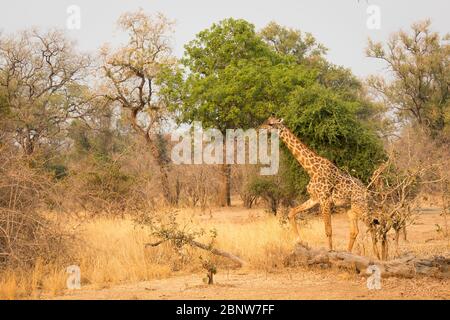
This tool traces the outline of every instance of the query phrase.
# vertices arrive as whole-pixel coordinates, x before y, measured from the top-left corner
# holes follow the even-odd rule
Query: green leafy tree
[[[259,33],[262,39],[279,54],[292,57],[298,63],[303,63],[306,61],[316,61],[323,60],[323,56],[328,50],[314,38],[312,34],[308,33],[303,33],[299,30],[284,27],[274,22],[270,22],[267,26],[262,29]]]
[[[253,25],[243,20],[226,19],[199,33],[196,38],[186,45],[183,59],[181,60],[185,76],[177,74],[165,92],[172,102],[171,107],[178,115],[178,122],[192,123],[194,121],[201,121],[204,127],[214,127],[225,133],[226,129],[254,127],[261,123],[268,113],[265,94],[270,84],[267,80],[270,76],[270,67],[280,58],[264,42],[257,34]],[[230,165],[223,165],[224,184],[221,200],[221,205],[230,205]]]
[[[317,43],[311,35],[304,36],[301,32],[279,26],[273,23],[259,33],[255,33],[254,26],[244,20],[227,19],[200,33],[187,46],[181,69],[167,77],[166,85],[162,91],[177,114],[180,122],[202,121],[203,125],[220,129],[257,127],[274,111],[286,118],[288,126],[315,150],[358,177],[365,179],[369,177],[376,163],[383,157],[382,147],[373,127],[367,125],[375,112],[374,107],[364,94],[362,85],[349,70],[331,64],[324,59],[325,48]],[[292,188],[304,192],[308,178],[292,156],[288,155],[291,170],[286,170],[286,179],[292,181]],[[229,190],[224,189],[224,204],[229,204]],[[225,170],[225,185],[230,182]]]
[[[384,159],[384,153],[382,143],[373,130],[358,118],[359,109],[364,107],[364,104],[358,101],[350,101],[343,99],[338,93],[317,84],[304,88],[299,87],[291,93],[288,104],[282,112],[288,127],[308,145],[321,155],[331,160],[342,169],[367,182],[376,166],[380,162]],[[304,192],[309,179],[303,170],[299,170],[299,166],[294,158],[290,156],[292,169],[289,173],[289,178],[299,192]]]
[[[384,159],[383,147],[378,137],[387,126],[382,115],[384,111],[383,106],[371,101],[362,84],[349,69],[334,65],[325,59],[326,48],[317,42],[312,35],[296,30],[284,27],[272,22],[261,31],[261,37],[283,57],[283,62],[272,69],[270,82],[271,82],[270,98],[280,116],[285,118],[287,124],[293,131],[297,135],[315,151],[331,160],[343,169],[366,182],[379,161]],[[281,172],[298,192],[303,193],[309,178],[286,148],[284,148],[291,169]]]
[[[389,124],[383,116],[385,112],[384,105],[371,100],[365,88],[359,79],[348,69],[331,63],[325,59],[324,55],[328,50],[314,38],[311,34],[302,32],[291,28],[284,27],[274,22],[271,22],[259,32],[265,42],[284,58],[285,62],[285,70],[279,70],[284,73],[279,82],[283,87],[279,95],[282,99],[293,87],[293,85],[300,85],[304,86],[313,83],[317,83],[340,94],[342,100],[354,101],[358,101],[362,104],[357,113],[358,119],[368,125],[381,136],[390,129]],[[279,90],[279,86],[275,84],[274,91]]]

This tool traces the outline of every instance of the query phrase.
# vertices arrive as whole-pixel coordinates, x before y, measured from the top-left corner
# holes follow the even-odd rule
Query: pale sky
[[[247,19],[259,29],[272,20],[280,24],[312,33],[317,39],[329,49],[328,59],[334,63],[350,68],[357,75],[362,77],[382,71],[383,65],[373,59],[366,58],[364,53],[368,38],[385,41],[391,33],[397,31],[401,28],[406,29],[415,21],[431,18],[433,29],[443,34],[450,32],[450,1],[446,0],[336,0],[229,0],[225,1],[203,0],[43,0],[36,1],[14,0],[2,3],[0,10],[0,30],[7,33],[32,27],[56,27],[66,29],[67,9],[70,5],[78,5],[81,10],[81,30],[67,30],[71,38],[75,39],[83,51],[96,52],[104,42],[116,43],[121,40],[122,35],[118,32],[115,23],[121,13],[142,8],[149,13],[161,12],[176,22],[174,38],[174,53],[180,57],[183,52],[183,45],[190,40],[200,31],[208,27],[214,22],[230,17]],[[366,25],[369,15],[366,11],[369,5],[378,5],[381,11],[381,29],[371,31]]]

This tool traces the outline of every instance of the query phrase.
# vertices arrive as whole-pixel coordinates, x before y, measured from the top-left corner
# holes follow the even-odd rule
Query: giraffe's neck
[[[287,128],[287,127],[283,126],[279,128],[279,136],[286,145],[290,151],[296,159],[305,170],[311,177],[316,171],[318,166],[321,162],[323,163],[325,159],[318,155],[310,149],[299,139]]]

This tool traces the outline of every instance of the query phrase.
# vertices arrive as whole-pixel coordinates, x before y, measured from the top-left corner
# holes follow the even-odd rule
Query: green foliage
[[[338,94],[331,90],[316,84],[308,88],[297,88],[290,96],[288,105],[282,112],[288,127],[316,152],[332,161],[344,170],[364,181],[368,180],[376,165],[384,159],[384,151],[381,143],[373,131],[366,127],[357,117],[359,108],[363,106],[357,101],[346,101]],[[297,189],[303,190],[308,182],[305,174],[294,173],[297,184]],[[296,161],[291,157],[293,171],[299,171]]]
[[[262,198],[267,204],[272,213],[276,214],[281,203],[285,203],[286,204],[290,203],[293,198],[293,191],[290,184],[285,182],[284,178],[280,176],[254,176],[247,187],[251,195]]]
[[[360,81],[347,69],[332,64],[326,61],[322,55],[326,50],[309,35],[309,40],[302,40],[302,32],[284,28],[273,23],[264,29],[262,33],[266,41],[285,57],[283,62],[272,68],[270,81],[271,85],[270,100],[279,116],[285,118],[287,126],[303,141],[309,145],[313,150],[326,157],[343,169],[367,182],[375,167],[384,157],[383,147],[375,132],[382,126],[377,118],[383,110],[377,105],[370,102],[366,96]],[[291,169],[280,173],[286,181],[300,193],[304,194],[309,178],[286,148],[282,148],[287,157],[287,166]],[[309,43],[310,48],[306,49],[305,43]],[[297,63],[290,63],[293,59]]]
[[[296,62],[301,64],[307,60],[312,61],[317,61],[322,59],[327,50],[322,44],[318,43],[316,39],[309,33],[303,33],[299,30],[283,27],[275,22],[271,22],[259,32],[261,38],[279,54],[289,57],[293,57]]]
[[[203,125],[220,129],[258,127],[275,110],[279,116],[285,117],[289,127],[315,151],[335,162],[338,166],[364,180],[368,179],[375,166],[383,157],[383,148],[375,133],[376,125],[371,124],[379,109],[366,98],[360,82],[348,69],[336,66],[326,61],[322,55],[327,51],[312,36],[271,23],[258,34],[253,25],[243,20],[226,19],[197,34],[196,38],[187,45],[182,67],[175,72],[166,73],[167,78],[162,91],[173,110],[177,113],[179,122],[202,121]],[[303,193],[308,179],[295,160],[288,154],[288,171],[283,173],[285,180],[291,182],[290,188]],[[265,197],[276,204],[280,193],[267,181],[263,180],[253,187],[257,191],[266,191]]]
[[[59,163],[48,163],[50,164],[46,165],[45,169],[51,172],[52,172],[53,176],[56,180],[60,180],[63,179],[68,176],[68,169],[66,165]]]
[[[282,195],[281,191],[273,181],[264,178],[260,178],[254,180],[249,186],[250,191],[253,195],[258,196],[262,198],[267,201],[269,205],[272,212],[275,213],[277,212],[278,205],[281,199]]]
[[[111,118],[108,116],[103,119],[101,119],[104,123],[94,130],[88,126],[86,122],[82,121],[73,121],[68,131],[68,137],[73,141],[74,147],[70,156],[73,160],[79,160],[89,155],[93,155],[97,158],[107,161],[113,153],[123,151],[125,147],[126,139],[120,135],[120,134],[117,130],[113,130],[109,125]]]
[[[126,199],[134,183],[134,178],[125,172],[118,163],[96,159],[94,162],[94,170],[87,172],[85,177],[86,183],[86,187],[98,198],[106,201],[110,201],[119,203],[123,200]]]
[[[253,25],[243,20],[226,19],[214,25],[210,28],[199,33],[196,38],[185,46],[186,51],[182,63],[187,76],[182,76],[182,70],[174,74],[171,80],[166,80],[167,85],[162,91],[172,103],[170,108],[179,114],[179,122],[202,121],[204,127],[213,127],[223,130],[230,128],[248,128],[258,124],[267,116],[267,107],[265,95],[270,85],[267,80],[270,76],[270,68],[278,58],[255,32]]]
[[[76,153],[82,153],[84,154],[91,150],[91,145],[88,128],[85,124],[80,121],[74,121],[71,125],[68,132],[68,137],[72,139],[74,144],[74,148]]]
[[[110,127],[110,119],[107,115],[105,118],[96,119],[101,123],[95,129],[91,128],[83,121],[73,121],[68,131],[68,135],[74,143],[70,153],[66,155],[65,161],[70,169],[70,177],[68,182],[72,184],[74,190],[78,189],[77,195],[85,205],[94,207],[94,210],[119,210],[126,205],[127,201],[133,197],[133,189],[138,178],[136,174],[132,172],[124,165],[122,161],[118,161],[118,153],[124,154],[126,150],[125,147],[129,137],[121,136],[118,131]]]
[[[203,31],[198,34],[195,39],[188,43],[185,47],[185,54],[182,63],[194,73],[200,74],[206,76],[216,74],[225,69],[229,64],[235,64],[241,60],[254,60],[260,58],[275,57],[257,34],[253,24],[241,19],[236,20],[231,18],[226,19],[214,24],[210,28]]]

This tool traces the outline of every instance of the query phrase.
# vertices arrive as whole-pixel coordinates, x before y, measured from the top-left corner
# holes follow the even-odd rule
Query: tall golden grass
[[[72,244],[74,249],[72,264],[78,265],[81,270],[82,286],[88,285],[96,289],[123,282],[134,282],[171,276],[175,272],[197,272],[201,270],[200,256],[215,259],[216,264],[227,264],[226,260],[211,257],[207,252],[198,249],[188,248],[182,255],[168,243],[163,244],[155,248],[151,247],[146,248],[144,244],[152,241],[150,230],[146,227],[138,226],[130,219],[119,219],[95,218],[84,223],[78,227],[75,243]],[[275,217],[268,216],[260,220],[251,221],[240,224],[228,221],[215,222],[214,220],[195,219],[189,214],[180,214],[179,219],[190,223],[193,227],[208,230],[215,229],[218,235],[214,244],[219,248],[233,253],[241,257],[249,263],[250,267],[267,270],[281,266],[283,257],[292,249],[292,238],[286,228],[282,226]],[[13,299],[23,297],[38,297],[40,293],[55,295],[65,291],[67,274],[64,265],[43,265],[39,262],[32,271],[7,270],[0,274],[0,299]],[[308,234],[313,235],[311,228]]]
[[[168,277],[175,273],[202,272],[200,257],[212,259],[219,269],[232,268],[232,263],[223,258],[214,257],[199,249],[188,248],[181,254],[168,243],[155,247],[145,247],[145,243],[153,241],[148,228],[136,225],[131,219],[92,218],[78,226],[73,246],[73,264],[80,266],[82,285],[94,289],[101,289],[118,283],[143,281]],[[216,219],[185,212],[179,215],[180,221],[207,230],[214,229],[218,232],[214,246],[239,256],[249,264],[249,268],[269,272],[283,269],[283,259],[292,251],[294,238],[286,224],[281,223],[279,219],[269,214],[254,218],[248,218],[240,222],[224,219]],[[0,274],[0,299],[37,298],[43,295],[57,295],[63,293],[66,288],[66,265],[48,265],[38,262],[32,271],[6,270]],[[302,238],[312,246],[326,246],[326,241],[323,230],[323,224],[319,217],[301,222]],[[347,225],[345,216],[338,216],[332,223],[338,227],[334,239],[335,248],[344,250],[347,242]],[[421,244],[405,244],[406,248],[418,254],[438,253],[449,249],[441,244],[425,243]],[[371,255],[369,240],[362,236],[357,245],[357,253]],[[66,226],[70,227],[80,222],[68,221]],[[199,241],[209,240],[205,237]]]

